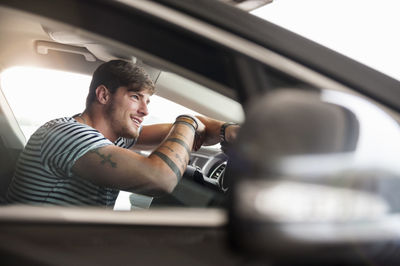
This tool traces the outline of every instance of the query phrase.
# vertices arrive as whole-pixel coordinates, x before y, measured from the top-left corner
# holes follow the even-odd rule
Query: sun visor
[[[129,55],[122,53],[116,49],[100,44],[95,41],[83,36],[79,32],[61,29],[59,30],[52,29],[48,27],[43,26],[43,29],[55,43],[47,42],[46,43],[42,42],[38,43],[37,50],[39,54],[46,54],[49,49],[59,51],[74,53],[83,55],[87,61],[96,61],[93,57],[97,58],[98,60],[106,62],[111,60],[118,59],[128,60],[143,67],[155,84],[161,72],[161,70],[144,63],[133,55]]]

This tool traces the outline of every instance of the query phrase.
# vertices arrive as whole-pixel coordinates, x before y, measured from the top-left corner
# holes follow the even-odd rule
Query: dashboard
[[[193,167],[202,173],[204,184],[208,185],[212,188],[216,189],[225,193],[228,189],[225,185],[224,178],[225,171],[227,164],[228,159],[227,155],[217,148],[213,149],[202,148],[197,152],[193,152],[190,159],[189,164],[189,168]]]

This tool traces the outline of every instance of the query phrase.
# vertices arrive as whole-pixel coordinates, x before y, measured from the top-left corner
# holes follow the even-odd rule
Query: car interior
[[[4,254],[17,265],[35,262],[31,265],[55,264],[66,265],[111,264],[118,258],[119,266],[135,258],[149,265],[159,265],[161,259],[173,261],[173,265],[360,265],[382,262],[394,265],[399,261],[398,243],[400,202],[394,193],[400,186],[397,163],[400,147],[394,140],[400,132],[397,99],[388,93],[397,83],[313,43],[308,43],[298,36],[293,37],[315,49],[317,56],[312,57],[303,46],[295,47],[291,53],[279,55],[278,50],[262,54],[262,35],[253,46],[234,42],[227,48],[224,43],[201,38],[184,26],[164,25],[151,33],[158,32],[139,44],[137,36],[119,36],[110,25],[109,35],[105,36],[90,24],[92,18],[79,16],[82,9],[66,4],[69,14],[76,12],[76,19],[70,23],[55,15],[43,16],[0,4],[0,207],[4,226],[0,232],[4,240],[0,242],[0,255]],[[82,111],[91,75],[99,64],[114,59],[129,60],[143,67],[157,86],[153,104],[161,107],[152,109],[144,123],[173,122],[177,115],[187,112],[241,124],[242,128],[236,142],[225,150],[219,145],[204,147],[192,154],[183,178],[171,195],[157,198],[121,191],[113,210],[47,207],[17,208],[6,203],[5,196],[19,155],[33,130],[49,119],[59,116],[71,116]],[[148,20],[141,25],[127,23],[125,27],[136,27],[131,31],[147,34],[141,27],[154,27]],[[72,74],[72,79],[83,79],[81,84],[62,80],[60,73]],[[293,59],[299,54],[313,59],[303,65]],[[372,91],[382,79],[389,88],[376,93]],[[321,53],[321,65],[328,59],[338,59],[325,68],[317,69]],[[173,29],[179,28],[174,36],[165,35],[167,26]],[[335,66],[342,64],[356,69],[353,77],[347,69]],[[237,23],[242,40],[246,38],[244,27]],[[153,45],[155,53],[149,53],[142,47]],[[160,1],[168,7],[173,7],[176,1]],[[39,13],[46,9],[38,4],[32,7]],[[105,28],[111,21],[96,20]],[[200,23],[191,25],[194,29],[201,33]],[[227,7],[232,19],[238,12]],[[18,86],[14,87],[7,82],[10,76]],[[257,32],[256,23],[246,24]],[[41,88],[44,83],[50,83],[48,90]],[[195,10],[186,14],[199,17]],[[276,36],[281,29],[273,25]],[[205,7],[213,1],[201,1]],[[168,54],[171,47],[179,52]],[[190,6],[189,0],[178,4]],[[144,7],[143,2],[137,1],[136,5]],[[119,8],[128,2],[121,0]],[[359,78],[369,72],[369,78]],[[157,21],[165,14],[160,11]],[[186,47],[186,36],[191,47]],[[149,151],[140,151],[145,157]],[[163,43],[149,41],[161,39]],[[221,1],[240,3],[246,1]]]
[[[28,66],[90,75],[100,63],[114,59],[132,60],[138,64],[142,65],[149,74],[157,88],[156,95],[160,97],[188,107],[190,111],[221,120],[242,123],[244,119],[244,114],[241,106],[236,100],[216,92],[183,77],[148,64],[133,54],[121,52],[115,48],[101,44],[101,41],[91,39],[77,29],[67,27],[48,22],[36,21],[28,15],[1,8],[1,24],[2,36],[8,36],[0,43],[2,71],[17,66]],[[175,191],[176,197],[155,199],[152,205],[163,206],[167,205],[186,206],[206,206],[217,202],[218,194],[223,194],[223,174],[227,159],[225,154],[217,147],[207,147],[192,153],[185,180]],[[8,104],[6,95],[2,94],[2,100],[1,109],[3,118],[1,122],[2,175],[1,196],[3,203],[7,186],[10,181],[18,154],[28,139],[20,129],[23,118],[19,121]],[[57,101],[50,95],[40,95],[45,99],[42,104],[47,105],[52,109],[50,101]],[[37,108],[34,99],[28,106],[23,106],[27,110]],[[148,124],[155,120],[159,122],[173,122],[173,120],[162,121],[150,116]],[[129,197],[135,208],[135,194]],[[197,199],[187,195],[198,194]],[[89,88],[79,88],[85,92]],[[58,90],[57,94],[67,93]],[[52,88],[57,89],[57,84]],[[64,116],[73,115],[69,113]],[[28,90],[34,88],[24,88]],[[21,93],[25,92],[21,88]]]

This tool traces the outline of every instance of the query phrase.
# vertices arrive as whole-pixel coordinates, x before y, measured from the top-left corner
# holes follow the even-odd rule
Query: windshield
[[[350,1],[342,0],[327,1],[311,0],[304,0],[300,1],[292,0],[276,0],[271,3],[251,12],[253,14],[314,41],[338,52],[375,69],[400,81],[400,69],[397,64],[400,60],[400,54],[398,50],[400,46],[400,39],[396,34],[400,19],[398,15],[398,11],[400,7],[400,2],[396,0],[377,1],[369,0],[354,0]]]

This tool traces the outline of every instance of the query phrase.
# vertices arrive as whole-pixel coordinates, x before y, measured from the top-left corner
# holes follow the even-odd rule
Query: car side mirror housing
[[[290,89],[281,89],[263,96],[247,111],[247,118],[241,130],[236,143],[230,153],[230,160],[225,174],[231,177],[231,184],[229,214],[229,236],[232,247],[243,254],[261,259],[276,265],[400,265],[400,218],[398,214],[400,207],[400,177],[390,170],[373,168],[373,165],[361,166],[354,159],[359,139],[360,124],[355,114],[343,106],[322,101],[319,92]]]

